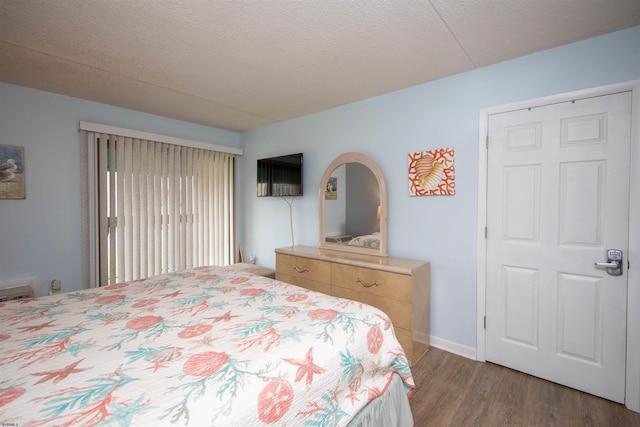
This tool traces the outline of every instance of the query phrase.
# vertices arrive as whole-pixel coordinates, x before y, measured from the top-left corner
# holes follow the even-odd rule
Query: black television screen
[[[261,197],[268,196],[303,196],[302,174],[303,158],[302,153],[288,155],[257,160],[257,196]]]

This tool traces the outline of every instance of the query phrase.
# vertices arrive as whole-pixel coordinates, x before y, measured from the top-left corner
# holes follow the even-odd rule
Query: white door
[[[624,402],[625,383],[627,268],[631,118],[631,92],[626,92],[493,115],[489,117],[487,208],[486,355],[489,361],[618,402]],[[596,267],[594,262],[605,262],[607,249],[620,249],[624,254],[622,276],[610,276],[606,269]]]

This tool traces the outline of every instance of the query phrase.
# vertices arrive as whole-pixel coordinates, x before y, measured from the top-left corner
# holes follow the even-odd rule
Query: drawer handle
[[[363,286],[368,288],[374,286],[379,286],[379,282],[375,281],[368,283],[362,280],[358,277],[356,281],[362,285]]]
[[[304,273],[309,271],[309,268],[301,268],[296,265],[293,266],[294,270],[299,273]]]

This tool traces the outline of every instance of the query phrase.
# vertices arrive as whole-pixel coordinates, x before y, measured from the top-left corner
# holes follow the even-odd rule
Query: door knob
[[[606,268],[609,275],[615,276],[619,276],[623,274],[622,268],[622,264],[623,256],[622,251],[617,249],[608,249],[607,252],[607,262],[595,262],[595,268]]]
[[[601,268],[619,268],[620,266],[620,262],[618,261],[614,261],[616,262],[597,262],[595,263],[596,267]]]

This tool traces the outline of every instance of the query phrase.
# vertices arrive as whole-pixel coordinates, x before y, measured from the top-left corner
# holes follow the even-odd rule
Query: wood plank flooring
[[[640,414],[627,409],[622,405],[490,363],[477,362],[433,347],[411,368],[417,387],[409,398],[416,427],[431,426],[581,426],[613,426],[617,427],[640,426]]]

